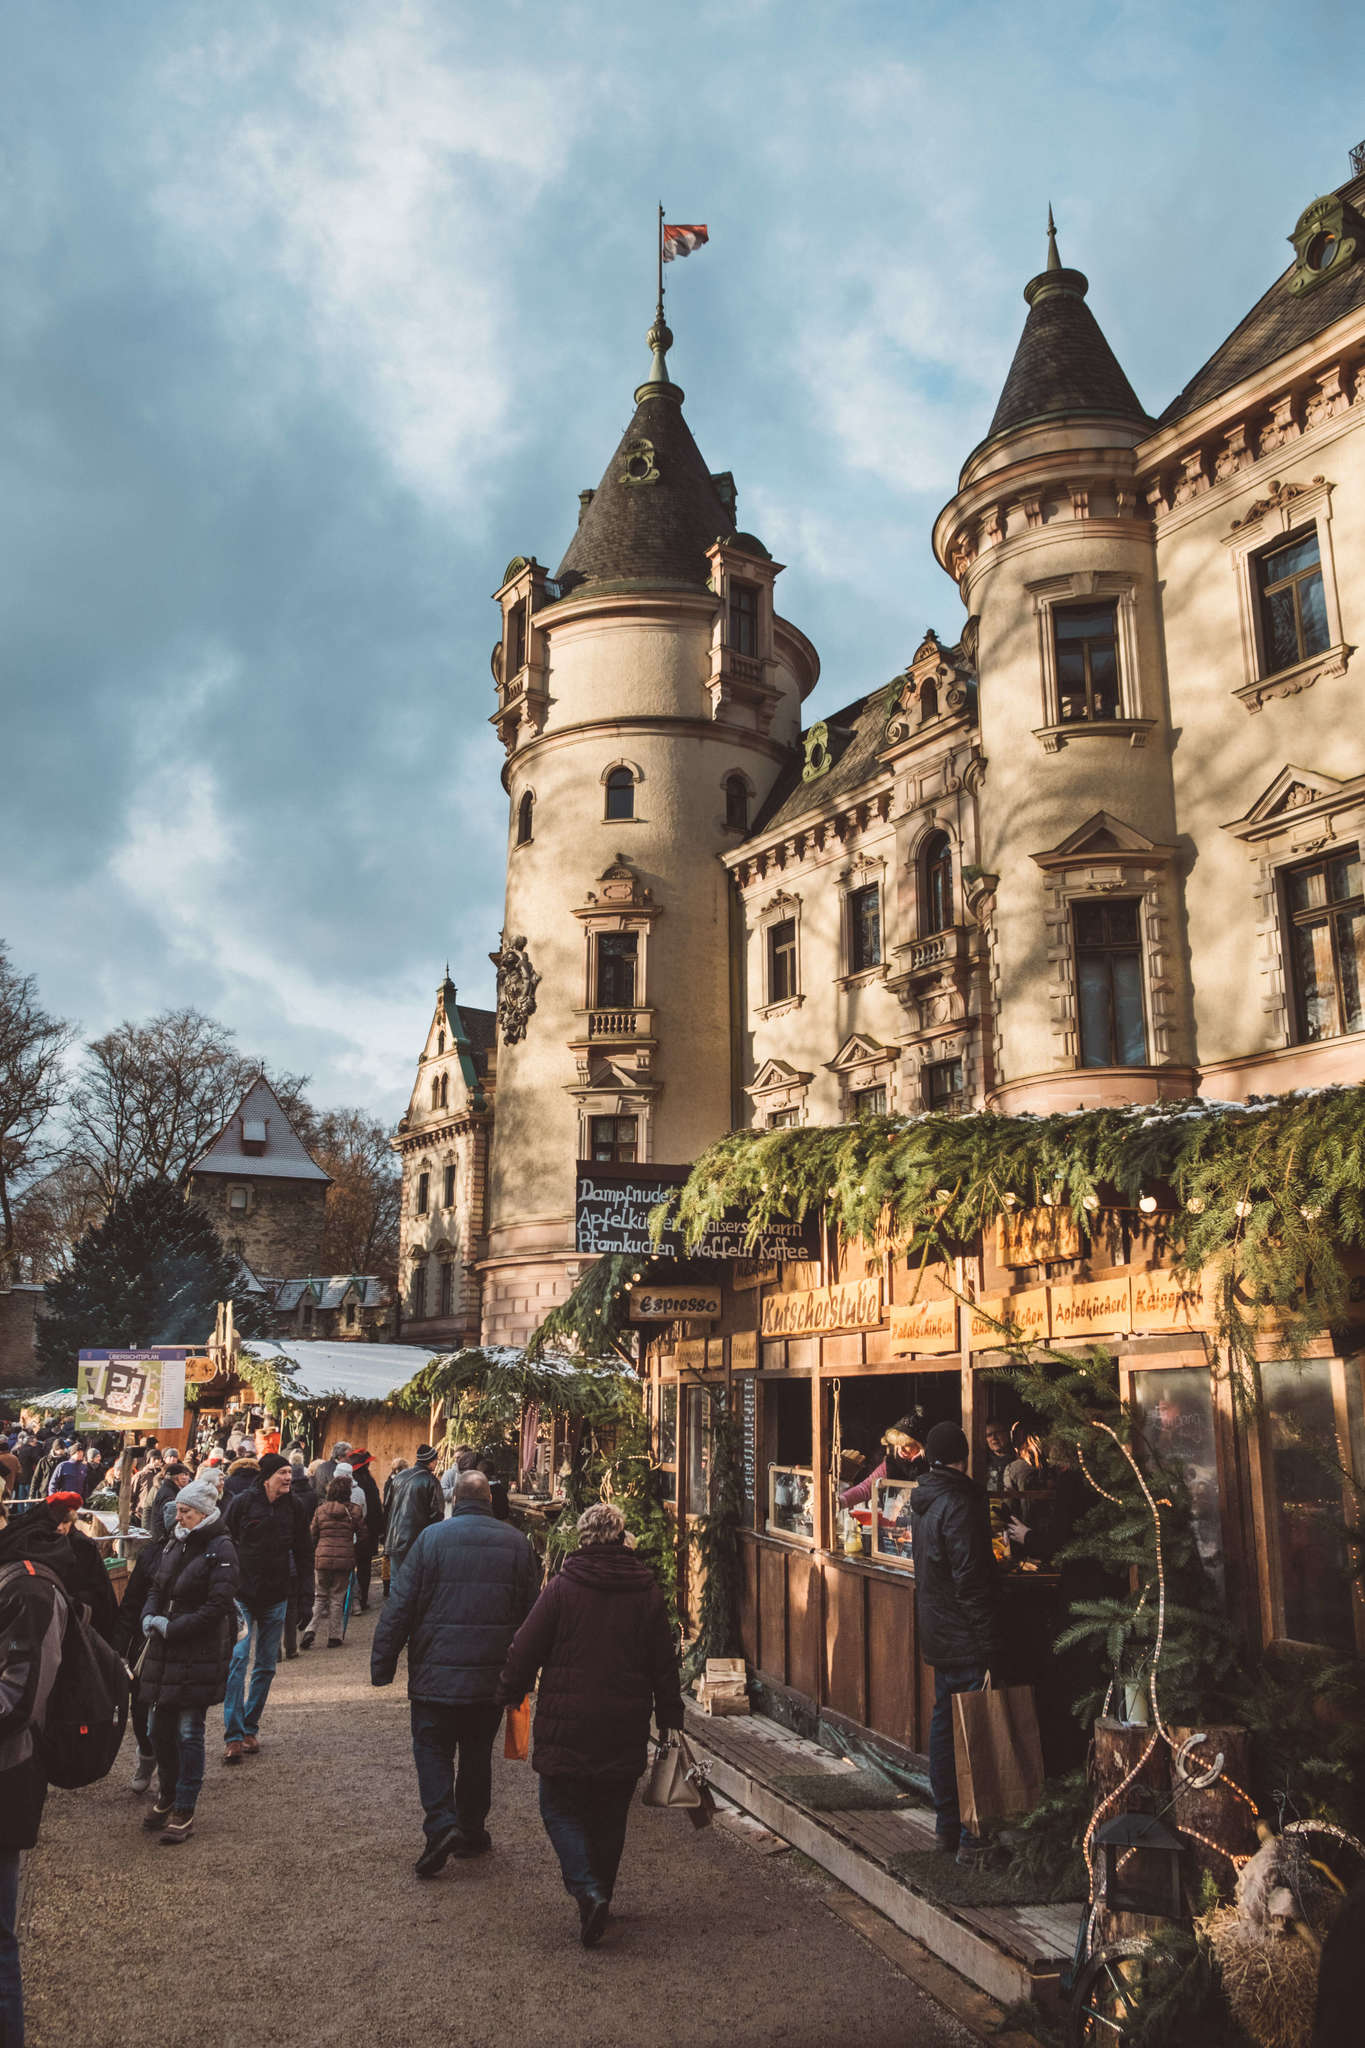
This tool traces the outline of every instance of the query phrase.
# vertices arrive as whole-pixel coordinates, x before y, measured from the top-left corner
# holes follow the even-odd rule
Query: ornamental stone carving
[[[497,971],[498,1026],[501,1038],[505,1044],[516,1044],[526,1036],[529,1020],[536,1007],[536,990],[541,979],[529,960],[526,937],[518,935],[505,942],[501,951],[489,955]]]

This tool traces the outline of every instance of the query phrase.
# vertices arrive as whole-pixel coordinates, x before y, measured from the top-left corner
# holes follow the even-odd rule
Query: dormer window
[[[519,600],[510,607],[507,615],[506,638],[506,679],[509,683],[526,665],[527,651],[526,600]]]
[[[266,1151],[267,1127],[265,1119],[243,1119],[242,1128],[242,1147],[244,1154],[261,1155]]]
[[[732,651],[742,656],[754,658],[758,652],[759,591],[755,585],[741,581],[731,582],[729,592],[728,643]]]

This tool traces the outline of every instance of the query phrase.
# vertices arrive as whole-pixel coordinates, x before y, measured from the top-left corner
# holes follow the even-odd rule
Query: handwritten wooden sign
[[[1134,1273],[1131,1278],[1132,1312],[1132,1330],[1142,1332],[1163,1332],[1211,1328],[1215,1319],[1214,1305],[1204,1276],[1182,1278],[1170,1271]]]
[[[729,1339],[731,1369],[736,1372],[754,1370],[757,1366],[757,1334],[751,1330],[733,1333]]]
[[[879,1274],[829,1287],[766,1295],[763,1300],[762,1332],[765,1337],[794,1336],[878,1327],[882,1316],[882,1278]]]
[[[778,1262],[767,1262],[750,1259],[740,1259],[735,1262],[729,1278],[734,1291],[751,1291],[761,1285],[766,1286],[776,1283],[779,1273]]]
[[[1094,1334],[1128,1332],[1131,1316],[1131,1294],[1129,1278],[1125,1275],[1119,1279],[1053,1285],[1049,1290],[1053,1340]]]
[[[957,1301],[950,1296],[937,1299],[921,1299],[912,1303],[892,1305],[889,1312],[891,1352],[932,1355],[955,1352],[958,1348],[957,1321]]]
[[[1048,1290],[1044,1286],[1008,1295],[998,1294],[984,1297],[965,1312],[966,1346],[971,1351],[1002,1349],[1011,1340],[1001,1325],[1016,1325],[1019,1337],[1026,1342],[1046,1341],[1050,1333]]]
[[[1072,1208],[1060,1205],[1011,1212],[1000,1216],[997,1229],[997,1253],[1000,1264],[1010,1268],[1077,1259],[1081,1254],[1079,1229]]]

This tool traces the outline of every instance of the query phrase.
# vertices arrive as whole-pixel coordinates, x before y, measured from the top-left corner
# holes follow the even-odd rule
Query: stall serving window
[[[918,1478],[905,1436],[921,1445],[937,1421],[962,1422],[961,1374],[955,1363],[944,1369],[848,1378],[824,1388],[831,1443],[836,1430],[843,1449],[836,1493],[837,1505],[860,1529],[862,1553],[879,1562],[909,1568],[911,1561],[910,1497]],[[900,1430],[892,1446],[882,1440]],[[852,1547],[845,1522],[844,1547]]]
[[[1222,1599],[1226,1590],[1221,1506],[1222,1498],[1217,1447],[1212,1376],[1208,1367],[1187,1365],[1144,1369],[1133,1373],[1131,1402],[1138,1435],[1151,1473],[1180,1482],[1190,1500],[1194,1538],[1201,1565]]]
[[[761,1382],[762,1425],[767,1483],[764,1494],[766,1533],[796,1542],[813,1543],[815,1536],[815,1491],[813,1465],[811,1391],[809,1378],[804,1377]]]

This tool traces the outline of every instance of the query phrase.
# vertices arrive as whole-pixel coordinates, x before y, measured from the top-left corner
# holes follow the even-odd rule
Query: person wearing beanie
[[[357,1578],[358,1604],[361,1612],[368,1611],[374,1558],[383,1539],[386,1519],[381,1495],[374,1479],[372,1454],[366,1448],[354,1448],[350,1455],[355,1485],[358,1487],[364,1512],[363,1526],[357,1538],[355,1567]]]
[[[425,1845],[414,1866],[419,1878],[433,1878],[451,1856],[476,1857],[492,1847],[485,1825],[491,1799],[493,1739],[503,1712],[496,1699],[499,1675],[514,1635],[535,1600],[540,1567],[525,1535],[493,1518],[487,1481],[475,1471],[460,1475],[452,1515],[421,1530],[407,1555],[375,1630],[371,1653],[371,1680],[376,1687],[392,1683],[400,1651],[406,1646],[413,1754],[424,1817]],[[411,1482],[434,1477],[426,1464],[405,1477]]]
[[[931,1468],[923,1447],[926,1430],[922,1414],[917,1410],[890,1425],[882,1434],[883,1458],[866,1476],[839,1494],[839,1504],[846,1509],[865,1504],[870,1500],[874,1480],[883,1478],[907,1480],[920,1478]]]
[[[921,1654],[934,1669],[935,1689],[929,1740],[929,1775],[936,1817],[936,1843],[941,1852],[955,1854],[961,1863],[974,1866],[982,1856],[981,1843],[961,1825],[955,1763],[952,1698],[955,1693],[980,1689],[999,1654],[1000,1640],[997,1583],[986,1489],[968,1476],[968,1442],[958,1424],[943,1420],[929,1430],[924,1446],[930,1468],[910,1496],[917,1624]]]
[[[232,1500],[225,1513],[226,1529],[237,1551],[238,1569],[236,1608],[241,1631],[232,1653],[224,1699],[225,1763],[234,1765],[259,1752],[259,1727],[278,1662],[291,1593],[301,1614],[312,1606],[314,1583],[313,1558],[308,1519],[292,1490],[293,1467],[279,1453],[269,1452],[260,1457],[254,1483]]]
[[[408,1554],[424,1529],[444,1519],[445,1497],[435,1471],[437,1452],[433,1446],[425,1444],[418,1449],[414,1466],[400,1477],[394,1486],[387,1519],[385,1545],[388,1558],[391,1589]]]
[[[192,1831],[205,1768],[205,1720],[208,1707],[224,1698],[235,1631],[234,1600],[238,1577],[237,1553],[222,1520],[215,1485],[207,1477],[183,1486],[175,1502],[174,1519],[151,1573],[151,1582],[140,1612],[140,1637],[146,1640],[137,1674],[138,1697],[148,1714],[148,1730],[155,1759],[157,1790],[142,1825],[165,1845],[182,1844]]]
[[[650,1568],[625,1546],[625,1521],[618,1507],[604,1502],[591,1506],[577,1520],[578,1547],[546,1586],[513,1642],[499,1680],[497,1699],[510,1706],[523,1700],[540,1672],[531,1768],[538,1774],[541,1819],[560,1864],[563,1883],[578,1907],[580,1941],[595,1948],[605,1931],[637,1782],[646,1767],[651,1711],[660,1733],[684,1726],[678,1665],[667,1601]]]

